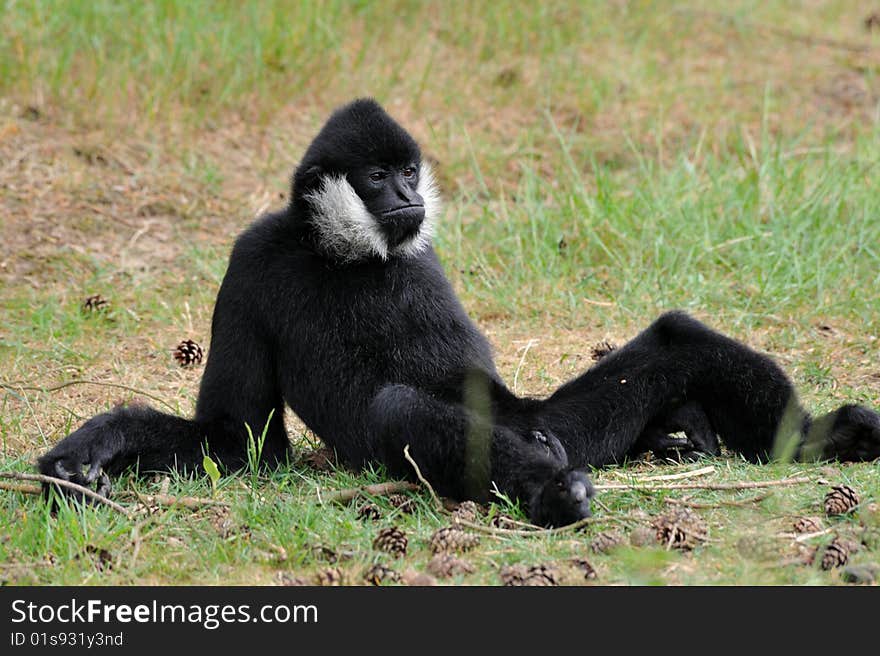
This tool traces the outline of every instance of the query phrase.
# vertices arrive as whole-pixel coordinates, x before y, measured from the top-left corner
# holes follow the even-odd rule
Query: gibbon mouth
[[[413,205],[382,213],[377,221],[389,247],[394,248],[415,236],[419,232],[425,216],[424,207],[420,205]]]
[[[400,215],[409,215],[419,210],[424,211],[424,205],[420,204],[412,204],[404,206],[398,207],[388,211],[382,212],[381,216],[391,218]]]

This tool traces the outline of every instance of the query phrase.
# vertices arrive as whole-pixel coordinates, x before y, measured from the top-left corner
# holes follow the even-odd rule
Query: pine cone
[[[547,565],[541,565],[527,566],[518,564],[505,566],[501,568],[500,575],[502,582],[506,586],[555,586],[559,585],[559,575],[557,571],[554,567]]]
[[[539,586],[559,586],[559,574],[557,570],[554,566],[541,564],[530,567],[526,579],[526,585]]]
[[[701,518],[689,508],[683,507],[677,507],[665,514],[656,517],[652,523],[656,536],[657,541],[668,549],[675,548],[686,550],[692,549],[707,539],[707,527]]]
[[[823,530],[822,521],[819,517],[806,516],[804,517],[799,517],[793,524],[793,530],[797,533],[815,533]]]
[[[367,570],[364,575],[364,580],[373,585],[378,586],[384,583],[398,583],[401,579],[400,574],[393,569],[380,563],[376,563]]]
[[[95,294],[85,299],[82,305],[82,310],[85,312],[91,312],[106,311],[109,307],[109,302],[99,294]]]
[[[583,572],[585,580],[592,580],[597,578],[597,573],[595,569],[588,560],[581,558],[572,558],[571,563],[574,567]],[[652,534],[652,540],[653,538],[653,532]]]
[[[835,537],[825,548],[822,554],[820,565],[822,570],[828,570],[846,565],[850,555],[859,549],[857,544],[851,541]]]
[[[592,348],[591,353],[592,361],[598,361],[605,357],[612,352],[617,349],[617,346],[606,340],[598,343]]]
[[[331,567],[319,571],[315,577],[316,585],[323,586],[342,586],[343,576],[341,570],[335,567]]]
[[[380,530],[373,542],[373,548],[377,550],[389,553],[397,557],[401,557],[406,554],[408,542],[406,535],[402,530],[396,527],[391,527]]]
[[[429,545],[433,554],[442,553],[465,552],[475,548],[479,543],[479,537],[456,527],[451,526],[438,529],[430,538]]]
[[[472,501],[465,501],[461,503],[453,510],[452,515],[453,521],[462,520],[470,522],[474,522],[477,521],[482,513],[479,505]]]
[[[528,567],[524,565],[517,564],[513,565],[507,565],[502,567],[499,574],[503,585],[506,586],[521,586],[526,584],[524,582],[528,575]]]
[[[203,358],[203,350],[197,343],[191,340],[184,340],[178,344],[173,354],[174,357],[182,367],[189,366],[201,363]]]
[[[376,520],[381,519],[382,515],[378,506],[368,501],[360,506],[357,511],[357,518],[360,520]]]
[[[412,498],[404,494],[397,493],[388,496],[388,500],[391,506],[398,510],[400,513],[411,514],[415,511],[415,503]]]
[[[427,571],[438,578],[449,578],[458,575],[468,574],[474,572],[474,568],[467,562],[449,553],[438,553],[432,557],[427,566]]]
[[[595,553],[600,554],[605,554],[611,551],[623,543],[623,538],[618,532],[601,532],[595,536],[590,545],[591,550]]]
[[[849,512],[859,504],[859,499],[857,494],[853,488],[847,485],[842,484],[833,486],[831,490],[825,495],[824,506],[826,514],[830,516],[843,515]]]

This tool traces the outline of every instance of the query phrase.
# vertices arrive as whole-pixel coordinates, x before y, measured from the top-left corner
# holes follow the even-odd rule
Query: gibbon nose
[[[410,185],[408,181],[399,176],[396,176],[393,183],[394,192],[400,201],[400,205],[424,205],[424,201],[415,188]]]

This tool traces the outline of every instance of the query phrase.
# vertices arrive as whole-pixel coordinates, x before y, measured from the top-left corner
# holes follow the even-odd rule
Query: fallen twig
[[[525,362],[525,358],[532,346],[536,345],[538,341],[534,339],[529,339],[523,350],[521,358],[514,373],[513,382],[513,390],[514,394],[518,394],[518,382],[519,374]]]
[[[787,486],[814,482],[809,477],[797,477],[794,478],[764,481],[724,483],[714,483],[698,484],[694,483],[682,484],[654,485],[624,484],[598,484],[593,486],[597,491],[618,490],[652,491],[659,490],[695,490],[699,489],[712,490],[737,490]]]
[[[197,509],[206,506],[219,506],[228,507],[229,503],[220,500],[207,498],[188,496],[181,497],[160,493],[152,495],[145,495],[137,494],[137,499],[145,505],[153,505],[174,507],[175,506],[191,509]]]
[[[177,506],[192,509],[196,509],[206,506],[229,506],[227,502],[215,499],[188,496],[178,497],[162,493],[152,495],[136,495],[138,500],[145,505],[172,506]],[[0,482],[0,490],[19,492],[24,494],[37,495],[43,494],[41,486]],[[79,486],[70,482],[66,487],[80,491]],[[102,497],[96,493],[92,493],[98,499],[103,499],[109,501],[106,497]],[[52,479],[46,476],[54,483],[63,479]],[[5,473],[0,473],[0,477],[7,477]],[[118,506],[124,510],[123,506]]]
[[[637,484],[658,481],[666,481],[677,480],[707,475],[715,472],[715,466],[707,466],[699,469],[673,474],[651,476],[634,479]],[[625,476],[624,472],[614,471],[613,473],[619,476]]]
[[[417,477],[422,484],[427,488],[431,495],[435,506],[441,513],[445,513],[446,511],[440,499],[429,482],[424,478],[417,463],[414,461],[409,452],[409,443],[404,448],[404,456],[414,469]]]
[[[504,523],[532,532],[546,530],[541,527],[531,523],[517,520],[510,517],[504,517]],[[459,521],[456,517],[455,521]]]
[[[697,509],[707,509],[721,507],[736,507],[749,505],[754,503],[758,503],[769,497],[771,493],[763,493],[747,499],[731,501],[721,501],[713,503],[707,503],[695,502],[685,499],[665,498],[664,502],[670,504],[684,506]]]
[[[364,495],[375,496],[384,496],[397,493],[420,490],[420,485],[405,481],[393,481],[391,482],[376,484],[355,488],[342,489],[323,496],[322,503],[348,503],[357,498]]]
[[[781,533],[776,535],[775,537],[783,539],[791,539],[799,543],[807,541],[813,538],[821,536],[830,533],[836,529],[833,526],[820,531],[809,533]]]
[[[140,529],[142,522],[139,522],[133,527],[131,537],[132,547],[132,551],[129,563],[130,570],[133,570],[135,566],[142,544],[142,539],[140,533]],[[118,561],[122,559],[122,553],[120,553]],[[117,561],[117,567],[121,564],[118,562]]]
[[[597,496],[592,498],[591,503],[597,506],[606,512],[610,514],[612,512],[610,508]]]
[[[108,506],[127,517],[131,517],[129,511],[120,505],[84,486],[62,479],[39,474],[35,474],[16,472],[0,472],[0,478],[4,478],[29,481],[38,481],[44,483],[52,484],[76,491],[100,503]]]
[[[543,536],[554,535],[576,531],[590,524],[600,522],[616,522],[626,524],[633,522],[630,518],[619,516],[611,516],[604,515],[587,517],[569,525],[551,528],[529,525],[531,528],[519,529],[509,529],[486,526],[461,519],[456,519],[456,524],[484,533],[501,536]]]
[[[560,532],[560,528],[564,531],[575,530],[597,520],[597,518],[589,517],[567,526],[551,529],[547,529],[536,526],[530,529],[509,529],[487,526],[461,519],[457,519],[456,523],[461,526],[480,532],[492,535],[501,536],[524,536],[547,535]]]
[[[25,484],[7,483],[0,482],[0,490],[10,491],[33,495],[38,495],[42,493],[42,489],[38,486]]]
[[[603,301],[591,299],[585,297],[581,297],[583,301],[589,304],[598,306],[603,307],[613,307],[617,304],[612,301]]]
[[[36,391],[46,393],[54,392],[73,385],[86,384],[121,389],[132,392],[150,399],[165,406],[167,408],[176,413],[177,409],[169,404],[161,398],[139,389],[122,384],[90,380],[86,379],[67,381],[51,387],[46,387],[35,385],[21,385],[4,382],[0,382],[0,388],[7,389],[13,391],[19,390],[24,391]]]

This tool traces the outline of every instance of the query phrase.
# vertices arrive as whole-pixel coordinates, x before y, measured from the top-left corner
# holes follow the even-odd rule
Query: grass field
[[[373,95],[418,138],[441,180],[447,209],[435,246],[464,304],[493,342],[502,374],[519,393],[542,395],[591,364],[591,349],[603,340],[622,343],[665,309],[682,308],[773,357],[790,373],[809,406],[823,412],[849,400],[880,406],[880,17],[872,30],[873,2],[314,2],[61,2],[0,0],[0,471],[31,471],[35,457],[92,414],[136,398],[187,415],[193,408],[202,367],[179,368],[171,354],[178,341],[192,338],[208,350],[213,302],[233,238],[260,212],[283,205],[295,162],[332,108],[358,95]],[[410,493],[410,513],[384,497],[374,498],[378,519],[358,518],[362,500],[345,507],[319,501],[335,490],[384,481],[382,473],[316,468],[305,457],[318,443],[291,414],[287,420],[302,461],[275,473],[223,476],[213,491],[209,477],[118,481],[115,497],[135,514],[128,518],[107,508],[62,508],[55,519],[33,495],[0,489],[0,583],[54,584],[363,582],[368,567],[381,562],[415,583],[430,559],[429,538],[450,521],[423,491]],[[686,465],[649,460],[594,473],[597,484],[625,483],[713,468],[677,482],[717,484],[805,477],[805,484],[755,490],[610,490],[601,494],[595,521],[580,532],[526,534],[494,530],[489,517],[477,518],[480,546],[461,556],[472,568],[440,583],[499,584],[506,565],[547,565],[558,582],[613,584],[836,584],[844,570],[806,563],[813,547],[822,550],[835,538],[863,543],[850,554],[850,565],[880,565],[880,473],[876,463],[751,466],[729,456]],[[687,552],[637,540],[654,517],[686,503],[705,521],[707,542]],[[845,518],[823,518],[821,482],[851,484],[862,500]],[[407,555],[398,560],[371,547],[378,530],[395,525],[409,536]],[[214,497],[226,507],[142,507],[137,495]],[[800,516],[820,516],[821,534],[793,539],[791,523]],[[82,312],[83,300],[98,293],[110,301],[106,311]],[[524,521],[517,508],[500,499],[488,512]],[[620,546],[593,550],[598,535],[611,532],[623,539]],[[571,559],[587,558],[598,575],[589,581]]]

